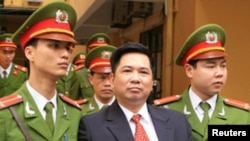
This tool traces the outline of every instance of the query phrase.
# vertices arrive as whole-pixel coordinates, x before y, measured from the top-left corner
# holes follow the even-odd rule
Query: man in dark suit
[[[112,74],[109,76],[112,83],[114,92],[117,100],[110,106],[96,113],[83,116],[80,122],[78,134],[78,141],[88,140],[95,141],[101,141],[105,140],[112,141],[137,141],[137,127],[133,119],[134,115],[139,115],[141,119],[139,122],[144,130],[145,141],[166,141],[164,140],[173,141],[192,141],[191,128],[185,116],[179,112],[167,109],[155,107],[150,105],[146,102],[149,95],[152,90],[153,84],[153,67],[151,55],[148,49],[140,43],[126,43],[114,51],[111,56],[111,62]]]

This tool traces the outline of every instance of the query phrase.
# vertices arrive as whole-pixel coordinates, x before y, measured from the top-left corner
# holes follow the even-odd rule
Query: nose
[[[111,86],[111,81],[109,77],[106,77],[103,83],[104,83],[105,86]]]
[[[219,77],[223,76],[223,71],[224,73],[225,69],[226,68],[218,66],[216,70],[216,76]]]
[[[135,71],[135,72],[132,73],[132,82],[134,82],[138,83],[139,81],[139,73]]]
[[[63,58],[68,60],[70,58],[71,54],[68,50],[64,49],[62,55]]]

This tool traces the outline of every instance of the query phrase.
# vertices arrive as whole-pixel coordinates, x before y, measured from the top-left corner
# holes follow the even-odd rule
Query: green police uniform
[[[79,79],[76,77],[78,77],[75,72],[74,67],[75,66],[71,65],[67,75],[57,80],[56,85],[56,87],[59,93],[61,93],[75,100],[81,99],[82,98],[81,94],[80,83]]]
[[[11,71],[7,79],[3,80],[0,77],[0,97],[3,97],[13,93],[14,92],[28,79],[28,75],[27,68],[16,64],[12,64],[11,69]]]
[[[87,103],[82,105],[82,115],[84,115],[94,113],[100,110],[99,109],[99,108],[94,98],[95,97],[90,97],[92,98],[89,98]]]
[[[66,139],[70,141],[77,141],[77,136],[78,126],[80,119],[81,115],[81,111],[79,105],[74,101],[62,96],[57,96],[57,105],[56,122],[54,131],[54,135],[48,130],[50,130],[38,109],[26,86],[26,82],[15,94],[0,99],[0,140],[7,141],[24,141],[25,137],[24,136],[13,117],[8,107],[13,107],[27,130],[33,141],[65,141]]]
[[[221,124],[226,125],[241,124],[245,124],[245,125],[250,123],[250,112],[249,114],[250,106],[246,103],[224,98],[220,95],[219,94],[216,102],[216,106],[211,118],[210,119],[208,124]],[[176,110],[185,114],[188,120],[192,127],[192,134],[195,140],[196,141],[207,141],[208,135],[204,133],[204,129],[193,108],[191,102],[188,92],[188,88],[180,95],[176,95],[167,97],[157,100],[154,101],[154,104],[161,107],[172,109]]]
[[[18,89],[27,79],[28,77],[27,68],[13,63],[10,63],[10,64],[7,69],[11,69],[10,70],[8,77],[4,79],[1,78],[3,77],[0,77],[0,97],[3,97],[8,95],[12,93]],[[17,46],[13,43],[11,38],[13,34],[9,33],[5,33],[5,34],[0,35],[0,48],[2,48],[4,50],[8,51],[13,50],[11,51],[16,51]],[[1,72],[1,68],[3,69],[0,65],[0,74]],[[5,70],[6,72],[6,69]]]
[[[81,52],[77,54],[72,61],[72,62],[75,66],[74,65],[74,70],[76,74],[78,81],[80,81],[80,92],[81,98],[87,98],[87,99],[93,96],[94,92],[94,91],[91,84],[90,84],[88,79],[89,71],[85,66],[85,63],[86,53]]]
[[[192,33],[187,39],[184,43],[180,51],[177,56],[176,60],[176,64],[180,66],[186,66],[190,61],[206,59],[222,58],[226,56],[225,50],[224,46],[226,37],[224,29],[218,25],[214,24],[208,24],[199,28]],[[192,134],[195,140],[196,141],[208,141],[207,127],[202,126],[202,123],[198,117],[196,111],[197,107],[193,107],[192,103],[198,102],[200,101],[194,101],[194,99],[190,99],[190,95],[189,90],[192,86],[190,86],[180,95],[171,96],[160,99],[155,100],[154,103],[155,105],[176,110],[185,114],[187,117],[192,127]],[[221,124],[225,125],[234,124],[250,124],[250,118],[249,105],[246,103],[234,100],[223,98],[219,93],[216,100],[211,99],[211,101],[215,102],[215,106],[212,115],[209,120],[208,124]],[[199,97],[198,95],[194,94],[195,96]],[[200,89],[199,87],[195,89]]]
[[[81,98],[87,98],[87,99],[92,97],[94,93],[94,92],[93,88],[88,79],[89,71],[88,69],[84,67],[81,68],[77,67],[79,68],[75,68],[75,72],[78,80],[80,83],[80,90]]]
[[[12,95],[0,99],[0,140],[9,141],[24,141],[27,136],[26,132],[22,132],[25,128],[28,134],[32,139],[34,141],[63,141],[67,140],[72,141],[77,141],[77,135],[78,127],[81,116],[81,108],[77,102],[64,95],[57,93],[52,93],[47,96],[41,93],[48,91],[56,91],[55,85],[56,81],[55,78],[59,78],[55,73],[53,78],[47,77],[43,78],[48,82],[52,82],[50,88],[48,84],[41,84],[45,90],[41,90],[41,92],[31,84],[38,85],[40,81],[35,80],[35,74],[37,74],[37,69],[44,76],[48,75],[48,73],[40,71],[40,68],[36,68],[33,62],[30,65],[30,69],[29,82],[24,84]],[[70,43],[68,45],[75,43],[73,29],[77,20],[76,12],[72,6],[69,3],[61,1],[53,1],[41,7],[32,13],[19,29],[12,36],[13,40],[17,45],[21,46],[23,51],[32,50],[31,52],[36,49],[31,41],[37,38],[38,45],[36,47],[43,52],[43,47],[47,47],[52,53],[53,49],[58,54],[58,46],[61,47],[63,46],[56,43]],[[50,130],[49,126],[48,126],[45,121],[49,115],[52,119],[51,114],[45,113],[43,105],[37,101],[40,100],[43,102],[51,102],[50,96],[56,99],[53,104],[55,104],[54,110],[57,114],[52,115],[55,119],[54,130]],[[67,47],[67,52],[66,48],[61,49],[68,53],[72,50],[73,45]],[[40,47],[40,43],[48,43],[47,40],[51,40],[55,41]],[[9,110],[14,108],[17,114],[13,114]],[[24,129],[19,127],[19,125],[23,124]],[[19,117],[21,120],[15,120],[15,117]],[[41,100],[37,95],[44,97]],[[32,46],[27,46],[30,42]],[[64,62],[69,60],[66,58]],[[34,63],[38,60],[34,59]],[[31,62],[30,58],[27,59]],[[58,70],[62,70],[59,67]]]

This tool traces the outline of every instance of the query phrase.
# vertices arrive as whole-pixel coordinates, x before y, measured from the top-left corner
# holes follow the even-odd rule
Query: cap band
[[[96,67],[101,67],[110,66],[110,59],[104,59],[100,57],[99,57],[97,58],[96,58],[92,60],[91,61],[89,67],[90,71],[91,70]]]
[[[0,42],[0,47],[12,47],[17,48],[17,46],[16,45],[12,43]]]
[[[201,42],[192,47],[184,56],[182,60],[182,64],[184,65],[185,64],[189,61],[194,57],[199,54],[209,51],[216,50],[220,50],[224,52],[225,50],[225,48],[223,48],[220,41],[219,41],[215,43],[213,43]]]
[[[48,18],[50,19],[46,19],[35,24],[33,26],[26,30],[24,34],[22,35],[21,36],[20,43],[23,48],[27,43],[31,39],[39,35],[46,33],[56,32],[61,33],[67,34],[73,37],[75,33],[71,32],[70,24],[68,23],[57,22],[55,19],[56,18]]]

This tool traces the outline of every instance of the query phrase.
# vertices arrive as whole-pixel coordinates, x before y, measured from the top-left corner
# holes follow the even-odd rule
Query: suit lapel
[[[110,107],[105,109],[109,110],[108,113],[106,120],[106,125],[107,127],[110,131],[114,135],[116,139],[119,139],[119,141],[123,141],[134,140],[133,137],[132,133],[130,129],[130,127],[125,116],[123,112],[119,106],[116,100]],[[129,135],[123,133],[130,133]]]
[[[168,122],[169,118],[163,115],[166,115],[161,113],[153,109],[153,107],[149,106],[148,105],[148,109],[154,125],[155,129],[158,139],[159,140],[166,140],[166,136],[168,141],[173,141],[175,140],[174,137],[174,130],[173,126]]]

